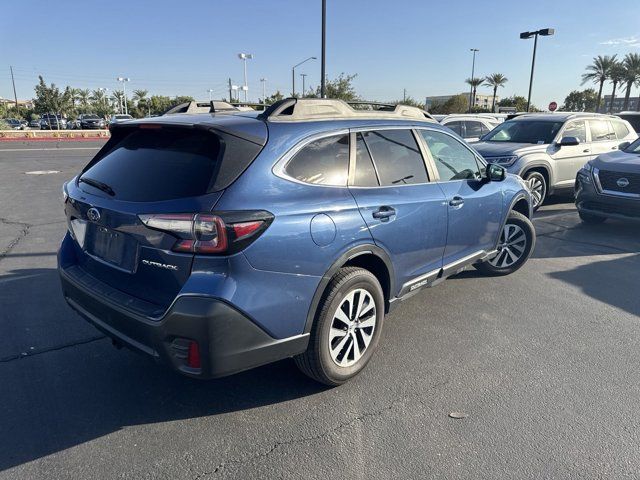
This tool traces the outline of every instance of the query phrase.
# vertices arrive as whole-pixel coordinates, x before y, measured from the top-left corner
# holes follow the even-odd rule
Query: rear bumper
[[[230,305],[216,298],[198,295],[178,297],[167,311],[159,318],[153,318],[123,307],[121,300],[122,292],[109,292],[107,285],[97,286],[93,278],[91,288],[83,282],[83,278],[71,269],[59,268],[63,293],[68,304],[90,323],[117,342],[153,358],[186,375],[198,378],[212,378],[224,376],[299,354],[306,350],[309,334],[304,334],[282,339],[273,338],[246,316]],[[196,369],[188,366],[185,345],[189,339],[199,344],[201,367]],[[117,302],[110,300],[117,297]]]
[[[596,216],[631,221],[640,221],[640,199],[627,198],[620,196],[602,194],[597,191],[592,176],[584,174],[581,170],[576,179],[576,207],[580,212]]]

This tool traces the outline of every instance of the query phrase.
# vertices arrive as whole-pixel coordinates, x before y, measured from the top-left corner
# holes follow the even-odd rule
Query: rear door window
[[[444,125],[452,130],[457,134],[460,136],[463,136],[463,130],[462,128],[463,122],[459,121],[454,121],[444,124]]]
[[[425,164],[415,139],[411,130],[383,130],[363,132],[362,137],[373,159],[381,186],[394,186],[406,184],[419,184],[428,182]]]
[[[626,137],[629,133],[627,126],[623,123],[619,121],[612,121],[613,128],[616,135],[617,139],[622,139]]]
[[[86,182],[99,182],[109,187],[114,199],[139,202],[159,201],[198,196],[225,188],[247,167],[260,151],[260,146],[231,135],[191,129],[136,129],[116,132],[105,148],[89,165],[80,177],[82,190],[101,191]]]
[[[349,163],[349,146],[348,135],[342,135],[332,136],[313,141],[302,148],[287,164],[285,168],[286,174],[299,181],[306,183],[320,185],[347,186]]]
[[[589,120],[589,124],[591,135],[591,139],[593,142],[610,140],[615,138],[615,137],[609,122],[604,120]]]
[[[465,138],[480,138],[483,134],[482,127],[483,127],[482,123],[477,121],[466,121],[466,133]],[[488,130],[484,132],[485,134]]]
[[[363,137],[362,133],[357,133],[356,138],[356,160],[354,184],[355,186],[366,187],[375,187],[379,186],[376,170]]]

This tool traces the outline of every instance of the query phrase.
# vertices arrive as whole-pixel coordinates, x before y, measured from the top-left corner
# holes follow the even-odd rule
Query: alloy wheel
[[[497,268],[507,268],[513,265],[522,257],[525,252],[527,244],[527,237],[523,229],[516,224],[506,223],[501,234],[500,241],[497,248],[499,253],[492,259],[488,263]]]
[[[543,180],[536,175],[532,175],[527,181],[532,195],[533,207],[536,208],[541,205],[544,199],[546,192],[546,187]]]
[[[377,319],[376,305],[372,295],[365,289],[354,289],[349,292],[340,303],[334,315],[329,332],[329,346],[331,359],[340,367],[348,367],[356,363],[366,351],[373,337]]]

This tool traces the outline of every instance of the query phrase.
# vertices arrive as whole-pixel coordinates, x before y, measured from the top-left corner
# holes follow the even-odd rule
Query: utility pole
[[[320,94],[321,98],[326,98],[326,69],[325,71],[326,65],[326,0],[322,0],[322,40],[321,63],[321,83]]]
[[[209,100],[211,103],[212,99],[212,95],[213,91],[212,89],[208,89],[209,96]]]
[[[262,84],[263,89],[262,102],[264,107],[266,108],[266,83],[267,79],[265,78],[261,78],[260,81]]]
[[[229,97],[229,101],[230,103],[233,102],[232,93],[232,82],[231,78],[228,79]]]
[[[475,59],[476,53],[480,50],[478,49],[473,48],[469,50],[473,52],[472,71],[471,79],[472,83],[474,81],[475,67]],[[469,113],[471,113],[474,101],[473,94],[474,89],[473,85],[470,86],[469,105]]]
[[[244,84],[243,88],[244,92],[244,96],[245,104],[247,101],[248,90],[247,75],[247,60],[249,59],[253,59],[253,55],[251,54],[243,53],[239,53],[238,56],[239,59],[243,60],[244,72]]]
[[[10,66],[11,75],[13,88],[14,96],[16,111],[16,116],[18,113],[18,103],[15,85],[14,76],[12,68],[12,66]]]
[[[403,102],[406,102],[406,88],[404,88],[403,91]]]

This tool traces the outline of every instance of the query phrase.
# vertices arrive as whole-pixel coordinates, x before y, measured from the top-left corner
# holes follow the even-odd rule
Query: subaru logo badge
[[[616,183],[618,187],[622,188],[626,188],[629,184],[630,183],[628,179],[623,177],[624,178],[619,178]]]
[[[92,207],[88,209],[87,214],[88,219],[92,221],[93,222],[97,222],[100,218],[100,212],[94,207]]]

